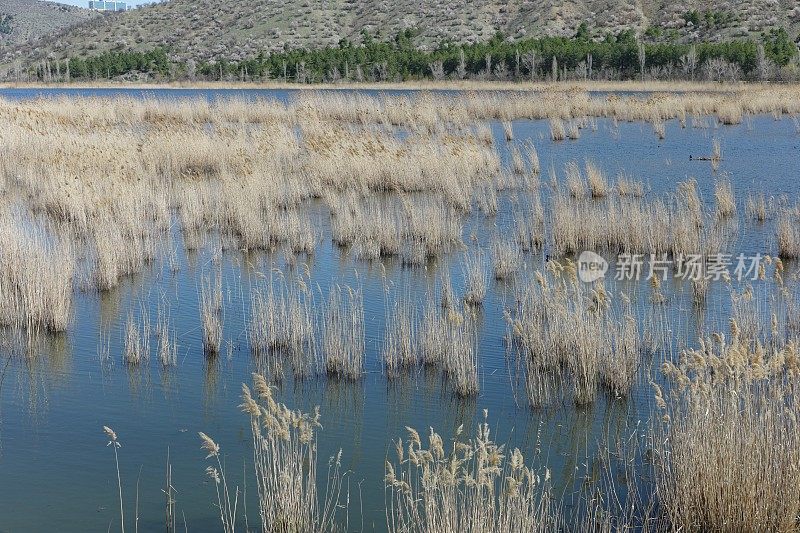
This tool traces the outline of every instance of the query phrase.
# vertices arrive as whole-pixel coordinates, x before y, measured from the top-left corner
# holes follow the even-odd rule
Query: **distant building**
[[[97,11],[124,11],[128,10],[127,2],[117,1],[93,0],[89,0],[89,9]]]

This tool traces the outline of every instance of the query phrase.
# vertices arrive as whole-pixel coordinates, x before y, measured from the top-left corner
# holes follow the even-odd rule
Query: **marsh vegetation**
[[[800,114],[800,92],[792,86],[635,96],[594,95],[582,90],[405,95],[325,92],[298,93],[288,101],[235,98],[204,99],[66,98],[0,102],[0,316],[3,349],[16,372],[35,372],[39,353],[61,352],[59,375],[68,375],[65,340],[99,346],[102,377],[124,374],[129,391],[147,391],[155,364],[168,403],[197,400],[187,390],[203,389],[205,419],[177,423],[197,430],[209,462],[206,487],[224,531],[256,526],[265,531],[324,531],[368,527],[398,531],[549,531],[555,529],[792,530],[800,510],[798,483],[798,272],[800,213],[792,187],[741,179],[734,133],[776,125],[789,143],[797,134],[789,118]],[[118,435],[107,429],[115,457],[121,523],[133,525],[126,461],[136,445],[117,450]],[[649,163],[610,158],[591,144],[624,138],[657,154]],[[558,451],[558,424],[576,416],[583,427],[582,444]],[[166,522],[175,525],[176,505],[192,506],[173,486],[177,464],[168,463]],[[605,276],[587,280],[580,253],[591,251],[607,260]],[[375,412],[368,429],[338,425],[359,415],[366,397]],[[400,413],[441,411],[437,426],[421,435],[414,428],[435,425]],[[242,381],[241,408],[251,424],[232,423],[231,400]],[[680,168],[670,141],[690,134],[693,144],[680,146]],[[202,386],[180,380],[196,365],[204,379]],[[527,426],[524,436],[509,431],[509,415]],[[380,452],[359,454],[361,438]],[[238,454],[243,445],[248,457],[241,469]],[[328,419],[336,430],[325,444]]]

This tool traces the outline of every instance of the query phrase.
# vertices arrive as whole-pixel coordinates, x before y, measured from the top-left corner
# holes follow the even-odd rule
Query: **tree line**
[[[433,50],[423,50],[414,46],[414,30],[404,30],[390,40],[377,40],[366,33],[362,33],[360,45],[343,38],[337,46],[318,49],[294,49],[273,53],[260,53],[257,57],[235,62],[224,59],[200,62],[171,60],[169,49],[157,48],[147,52],[121,51],[108,52],[90,57],[74,57],[61,61],[42,61],[25,74],[43,81],[62,81],[113,78],[135,74],[157,79],[266,81],[277,80],[302,84],[313,83],[463,79],[508,80],[621,80],[628,79],[663,80],[676,79],[722,81],[755,80],[787,80],[800,78],[800,65],[797,47],[784,29],[774,29],[756,38],[687,44],[671,42],[647,42],[629,30],[597,40],[590,39],[586,26],[582,24],[573,38],[547,37],[510,41],[500,33],[487,42],[462,45],[446,42]]]

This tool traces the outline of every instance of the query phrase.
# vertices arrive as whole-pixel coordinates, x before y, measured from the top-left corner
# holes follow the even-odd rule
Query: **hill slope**
[[[319,47],[337,44],[342,37],[358,42],[363,30],[379,38],[389,38],[405,27],[418,30],[415,45],[428,49],[445,40],[462,43],[487,40],[499,30],[512,38],[552,35],[572,36],[581,21],[586,21],[592,34],[601,36],[608,31],[615,33],[623,29],[642,31],[652,26],[679,39],[697,38],[711,40],[744,36],[779,26],[786,27],[794,39],[800,26],[800,2],[796,0],[682,0],[674,1],[660,0],[455,0],[449,3],[433,0],[308,0],[173,0],[132,11],[95,17],[55,37],[45,37],[34,47],[4,47],[2,63],[7,64],[12,52],[30,62],[49,55],[59,57],[89,55],[108,50],[147,50],[157,46],[168,46],[172,54],[182,60],[193,58],[199,61],[223,57],[234,60],[252,57],[259,53],[298,47]],[[0,0],[1,6],[10,0]]]
[[[0,46],[5,47],[19,44],[46,36],[50,36],[62,30],[89,20],[99,14],[86,9],[47,1],[33,0],[0,0]]]

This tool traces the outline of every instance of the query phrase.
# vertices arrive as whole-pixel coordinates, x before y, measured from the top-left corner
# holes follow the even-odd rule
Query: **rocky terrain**
[[[51,37],[64,30],[98,16],[98,14],[87,9],[67,5],[54,2],[35,0],[0,0],[0,47],[6,48],[16,45],[21,45],[45,36]]]
[[[146,50],[165,45],[174,59],[200,61],[223,57],[229,60],[237,60],[288,48],[335,46],[343,38],[359,42],[365,32],[379,39],[391,38],[400,30],[412,28],[417,32],[414,45],[429,49],[444,41],[467,43],[487,40],[501,30],[510,40],[538,36],[572,36],[581,22],[586,20],[592,37],[601,38],[607,32],[615,33],[629,28],[653,40],[716,40],[746,37],[776,27],[785,27],[794,40],[800,27],[800,0],[690,0],[668,1],[632,0],[514,0],[506,2],[491,0],[457,0],[450,2],[427,0],[227,0],[172,0],[124,13],[91,16],[80,10],[51,7],[52,3],[17,0],[0,0],[0,13],[20,5],[46,6],[60,16],[42,17],[38,23],[23,26],[23,14],[15,15],[12,38],[0,40],[0,63],[7,66],[12,61],[30,63],[47,58],[90,55],[110,50]],[[35,43],[19,43],[36,35],[44,35]],[[53,26],[48,33],[46,25],[49,21]]]

